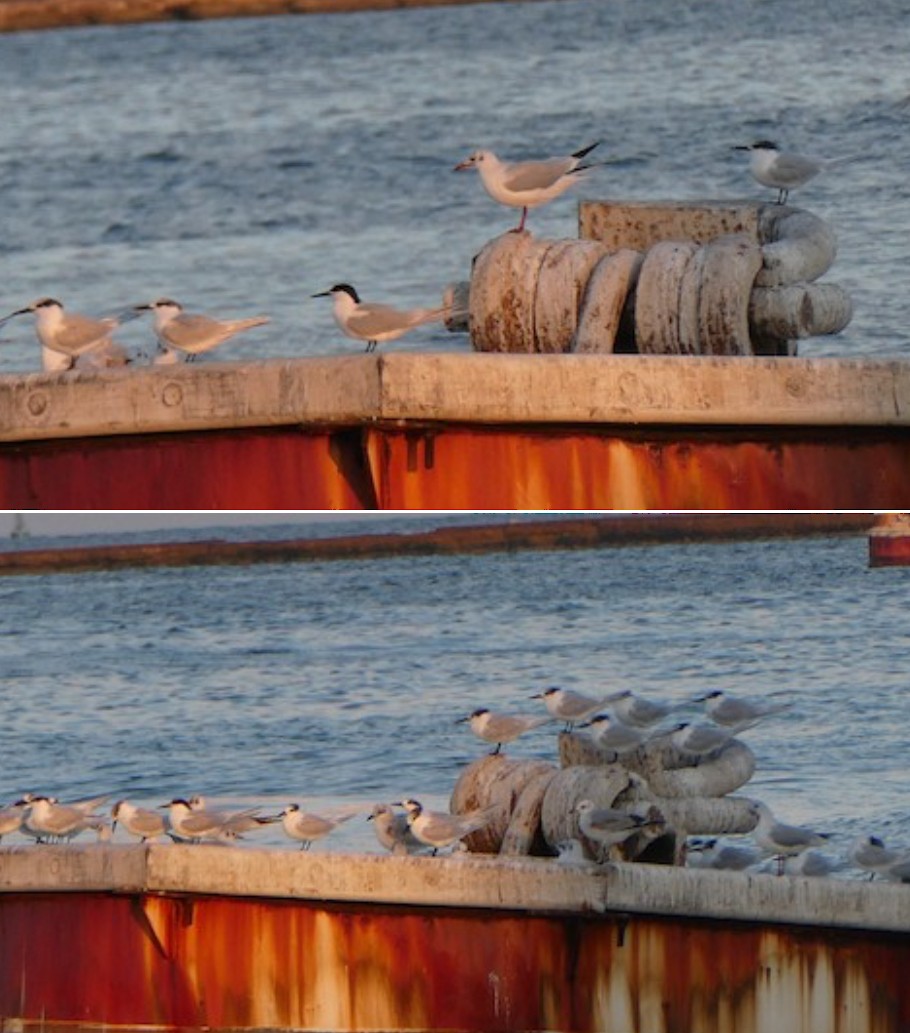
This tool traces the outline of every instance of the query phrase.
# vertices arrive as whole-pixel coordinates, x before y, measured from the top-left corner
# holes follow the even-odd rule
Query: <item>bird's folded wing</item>
[[[65,324],[57,332],[52,350],[58,350],[70,355],[77,354],[102,343],[116,327],[116,320],[97,320],[74,313],[67,313]]]
[[[509,191],[524,191],[546,189],[551,186],[565,174],[571,171],[575,164],[573,159],[558,158],[517,164],[508,170],[503,179],[503,184]]]

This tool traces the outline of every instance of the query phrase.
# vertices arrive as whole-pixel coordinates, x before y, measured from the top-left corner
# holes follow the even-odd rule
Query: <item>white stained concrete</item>
[[[0,848],[0,892],[67,892],[176,893],[441,907],[463,907],[562,913],[628,913],[761,923],[866,929],[910,933],[910,886],[853,880],[809,878],[674,868],[637,863],[578,868],[552,860],[470,855],[404,857],[205,846],[145,845],[127,846],[98,844],[84,847]]]

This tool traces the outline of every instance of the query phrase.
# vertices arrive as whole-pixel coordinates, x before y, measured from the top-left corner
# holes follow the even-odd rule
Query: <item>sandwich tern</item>
[[[185,313],[181,304],[171,299],[162,298],[152,302],[135,305],[133,310],[137,313],[148,311],[154,312],[154,329],[161,349],[166,352],[181,352],[187,354],[187,361],[192,361],[199,354],[212,350],[236,334],[269,323],[269,317],[261,316],[230,320],[220,320],[201,314]]]
[[[607,714],[599,714],[594,717],[584,726],[590,729],[591,736],[597,746],[613,752],[617,757],[634,751],[650,738],[649,734],[643,730],[625,725],[620,719],[612,718]]]
[[[446,307],[400,310],[386,304],[362,301],[354,287],[345,283],[338,283],[327,290],[312,295],[313,298],[331,297],[333,301],[333,313],[336,323],[345,335],[354,339],[367,342],[365,352],[374,352],[378,344],[398,339],[409,331],[421,325],[442,320],[449,311]]]
[[[114,804],[111,811],[112,823],[112,829],[115,830],[118,823],[131,835],[137,837],[143,842],[167,834],[168,828],[164,817],[156,811],[141,807],[121,799]]]
[[[431,847],[434,857],[439,849],[452,845],[471,833],[490,824],[498,811],[497,807],[491,807],[461,815],[457,815],[425,809],[419,801],[409,798],[395,805],[405,807],[410,829],[415,838],[425,845]]]
[[[23,826],[41,842],[50,839],[70,839],[88,829],[97,827],[103,817],[77,805],[62,804],[49,797],[37,796],[29,803],[23,821]]]
[[[784,858],[798,855],[811,847],[823,846],[829,838],[829,834],[819,833],[805,827],[790,825],[777,821],[769,807],[762,802],[754,801],[749,808],[752,814],[757,817],[758,823],[753,832],[754,839],[761,848],[778,859],[778,874],[782,874]]]
[[[687,844],[687,855],[694,863],[694,867],[741,871],[757,863],[760,859],[758,852],[750,848],[721,843],[716,837],[690,839]]]
[[[897,861],[910,859],[910,852],[891,849],[886,846],[883,840],[876,836],[869,835],[858,837],[853,843],[849,851],[849,858],[857,866],[869,872],[870,881],[878,874],[884,875]]]
[[[29,801],[23,798],[1,808],[0,809],[0,842],[4,836],[20,830],[26,809],[29,805]]]
[[[794,857],[787,858],[784,863],[785,874],[807,877],[825,877],[831,874],[838,866],[836,862],[829,857],[816,850],[810,849]]]
[[[555,719],[564,721],[566,732],[575,724],[593,717],[607,702],[606,698],[597,699],[572,690],[558,687],[550,687],[543,692],[534,694],[529,698],[536,699],[542,699],[549,714]]]
[[[717,752],[729,744],[735,737],[734,730],[706,724],[692,724],[684,722],[674,727],[669,734],[670,740],[677,749],[684,753],[696,758],[697,763],[703,758]]]
[[[403,855],[422,846],[410,830],[407,813],[396,812],[389,804],[376,804],[366,819],[372,821],[377,840],[386,849],[395,855]]]
[[[61,303],[54,298],[44,297],[0,319],[0,326],[15,317],[30,313],[34,314],[36,335],[42,347],[43,368],[50,371],[71,369],[79,357],[98,349],[102,350],[119,348],[110,336],[129,316],[110,316],[97,319],[66,311]]]
[[[466,717],[457,720],[457,724],[468,723],[473,733],[479,738],[487,743],[496,744],[493,754],[498,754],[501,750],[502,745],[512,742],[524,733],[554,721],[552,716],[544,717],[495,713],[486,708],[478,708]]]
[[[792,707],[792,703],[788,702],[762,704],[742,697],[731,696],[720,689],[695,697],[694,702],[704,702],[706,715],[718,725],[743,730],[750,725],[764,718],[784,711]]]
[[[634,813],[614,808],[599,808],[589,799],[583,799],[574,806],[577,817],[579,830],[588,840],[600,844],[604,853],[613,846],[622,843],[644,828],[655,823]]]
[[[750,151],[750,170],[752,175],[761,185],[773,188],[778,190],[777,204],[783,204],[787,202],[790,190],[803,186],[825,168],[834,167],[856,159],[856,155],[827,161],[802,155],[797,153],[781,151],[776,144],[768,140],[761,140],[748,145],[735,145],[734,150]]]
[[[486,191],[492,199],[503,205],[522,209],[521,219],[514,232],[523,232],[529,208],[543,205],[559,196],[582,179],[587,171],[600,163],[582,164],[582,160],[598,145],[598,141],[567,156],[520,162],[505,162],[489,150],[477,150],[454,167],[454,172],[476,168]]]
[[[203,840],[217,840],[232,832],[232,823],[246,816],[256,814],[260,808],[255,807],[235,812],[212,809],[181,798],[176,798],[161,806],[169,809],[169,817],[171,829],[179,838],[193,842],[199,842]]]
[[[623,690],[613,694],[607,698],[615,715],[627,726],[638,728],[649,728],[676,710],[680,709],[680,704],[675,704],[653,701],[635,694],[629,690]]]
[[[282,826],[288,837],[301,843],[301,850],[308,850],[313,842],[327,835],[340,825],[349,820],[354,816],[353,812],[334,817],[323,816],[303,811],[298,804],[292,803],[281,812]]]

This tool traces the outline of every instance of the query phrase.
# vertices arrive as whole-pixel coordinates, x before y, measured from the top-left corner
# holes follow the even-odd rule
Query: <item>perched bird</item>
[[[351,338],[367,342],[365,352],[373,352],[379,343],[395,340],[416,327],[444,319],[449,310],[444,306],[437,308],[419,308],[400,310],[386,304],[362,301],[354,287],[345,283],[340,283],[323,292],[315,293],[312,297],[331,297],[333,301],[333,313],[336,323],[345,335]]]
[[[794,857],[787,858],[784,863],[784,870],[786,874],[807,877],[826,877],[837,869],[837,865],[832,859],[816,850],[810,849]]]
[[[621,721],[606,714],[599,714],[594,717],[584,727],[590,728],[590,734],[596,745],[603,749],[611,751],[618,757],[636,750],[649,739],[649,734],[641,729],[628,726]]]
[[[753,834],[756,842],[764,850],[777,858],[779,875],[783,873],[783,863],[785,858],[795,856],[810,848],[823,846],[829,838],[828,834],[822,833],[803,827],[785,824],[776,820],[769,807],[764,803],[756,801],[750,805],[750,812],[759,820]]]
[[[415,838],[410,829],[407,813],[396,812],[389,804],[376,804],[366,819],[372,821],[377,840],[386,849],[395,855],[404,855],[421,846],[420,842]]]
[[[582,160],[598,145],[599,141],[564,157],[554,157],[540,160],[510,163],[502,160],[489,150],[477,150],[454,167],[454,172],[476,168],[486,191],[494,200],[503,205],[523,209],[520,221],[514,232],[523,232],[529,208],[543,205],[559,196],[582,179],[587,171],[599,163],[582,164]]]
[[[576,838],[570,838],[559,842],[555,846],[557,853],[556,859],[557,863],[566,865],[591,866],[596,862],[586,856],[583,844]]]
[[[301,843],[301,850],[308,850],[313,842],[326,836],[339,826],[353,817],[353,812],[334,817],[323,816],[303,811],[298,804],[294,803],[287,806],[281,813],[283,829],[288,837]]]
[[[260,808],[256,807],[234,812],[208,808],[200,798],[196,798],[196,805],[182,798],[176,798],[161,806],[169,809],[169,817],[171,829],[176,836],[195,843],[204,840],[218,840],[235,833],[231,825],[244,817],[258,813]]]
[[[29,805],[29,801],[23,798],[16,801],[0,809],[0,842],[3,836],[19,831],[22,824],[24,814],[26,809]]]
[[[112,830],[116,830],[118,822],[131,835],[137,837],[143,842],[165,835],[168,830],[165,818],[156,811],[135,805],[124,799],[114,804],[111,811],[112,823]]]
[[[579,830],[588,840],[600,844],[604,852],[614,845],[622,843],[644,828],[655,823],[636,814],[613,808],[598,808],[589,798],[576,803],[575,809]]]
[[[904,855],[896,860],[884,870],[882,874],[889,880],[904,883],[910,883],[910,856]]]
[[[463,815],[455,815],[443,812],[432,811],[423,807],[421,803],[413,799],[407,799],[395,805],[405,807],[410,830],[418,841],[431,848],[434,857],[439,849],[452,845],[471,833],[489,824],[498,812],[499,808],[493,807],[476,811]]]
[[[705,711],[709,718],[717,724],[729,728],[745,729],[763,718],[782,712],[792,707],[791,702],[771,703],[765,704],[730,695],[720,689],[695,697],[695,702],[704,702]]]
[[[101,816],[74,804],[62,804],[51,798],[43,796],[37,796],[32,799],[27,808],[23,820],[23,826],[42,843],[50,839],[55,840],[70,839],[87,830],[97,828],[99,822],[103,820]]]
[[[615,716],[628,726],[639,728],[650,728],[679,708],[681,704],[675,704],[653,701],[635,694],[629,690],[623,690],[606,697]]]
[[[742,871],[758,862],[760,858],[758,852],[749,848],[722,843],[716,838],[712,837],[705,839],[691,839],[687,844],[687,855],[695,867],[725,870]]]
[[[573,690],[556,687],[550,687],[543,692],[534,694],[529,698],[536,699],[542,699],[547,710],[552,717],[565,722],[565,730],[569,730],[573,725],[584,721],[594,716],[605,704],[605,698],[598,699],[579,693]]]
[[[703,758],[717,752],[730,743],[734,738],[735,734],[733,730],[706,724],[693,724],[684,722],[675,726],[669,734],[670,741],[682,752],[694,757],[699,761]]]
[[[172,299],[160,299],[154,302],[135,305],[133,310],[138,313],[149,311],[154,312],[154,329],[161,349],[165,351],[175,351],[187,354],[187,361],[191,361],[199,354],[210,351],[238,333],[269,323],[269,318],[262,316],[231,320],[220,320],[204,315],[184,312],[182,305]]]
[[[825,161],[790,152],[784,152],[774,143],[768,140],[761,140],[748,145],[736,145],[734,150],[750,151],[750,172],[761,185],[777,189],[778,195],[777,204],[783,204],[787,202],[790,190],[803,186],[825,168],[843,163],[853,158]]]
[[[113,352],[120,348],[110,336],[127,317],[113,316],[96,319],[66,311],[61,303],[56,299],[44,297],[0,319],[0,326],[16,316],[33,313],[35,317],[36,336],[42,346],[43,368],[49,371],[71,369],[79,358],[96,350]]]
[[[885,875],[890,868],[896,863],[903,860],[910,859],[910,851],[899,851],[887,848],[883,840],[875,836],[868,835],[859,837],[852,844],[849,853],[850,860],[857,866],[869,872],[870,881],[874,879],[876,874]]]
[[[526,732],[551,722],[554,718],[494,713],[486,708],[478,708],[466,717],[459,719],[456,723],[469,723],[473,733],[484,742],[496,744],[493,754],[498,754],[503,744],[510,743]]]

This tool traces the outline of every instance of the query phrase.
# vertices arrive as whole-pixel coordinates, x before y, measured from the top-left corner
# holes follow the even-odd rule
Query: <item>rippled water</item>
[[[594,693],[626,686],[655,697],[678,700],[715,687],[747,695],[791,693],[795,709],[744,734],[757,756],[758,772],[746,792],[766,800],[782,818],[831,830],[841,852],[854,834],[868,830],[909,845],[908,771],[906,571],[868,569],[864,538],[848,538],[234,567],[169,569],[0,579],[3,740],[0,800],[39,787],[64,798],[106,792],[151,803],[193,793],[278,807],[292,800],[338,807],[409,795],[444,804],[461,768],[486,750],[457,719],[479,706],[534,713],[530,694],[555,683]],[[540,730],[514,744],[512,754],[556,760],[553,730]],[[369,825],[355,819],[335,841],[340,848],[374,849]]]
[[[824,156],[857,155],[858,161],[808,184],[794,199],[830,221],[840,237],[840,256],[829,278],[849,288],[857,305],[854,322],[843,336],[804,344],[803,355],[899,355],[909,350],[904,301],[910,245],[910,109],[898,105],[909,92],[910,19],[903,0],[790,3],[784,1],[711,3],[554,0],[404,11],[98,28],[0,36],[0,179],[4,213],[0,247],[0,305],[5,313],[47,293],[79,311],[98,313],[167,293],[191,308],[230,316],[266,312],[274,323],[226,346],[224,358],[339,353],[355,347],[335,330],[328,301],[308,298],[338,280],[354,282],[365,296],[408,304],[433,303],[446,283],[468,278],[470,258],[488,238],[514,224],[515,213],[492,204],[471,175],[452,175],[452,165],[477,146],[490,146],[509,158],[565,153],[598,138],[614,163],[593,176],[580,195],[624,199],[763,197],[730,145],[770,136],[785,146]],[[28,319],[5,330],[0,370],[34,369],[38,356]],[[575,235],[575,202],[565,198],[531,215],[530,226],[541,236]],[[398,346],[405,348],[467,348],[466,339],[425,327]],[[147,344],[150,330],[140,322],[121,335],[131,345]]]

